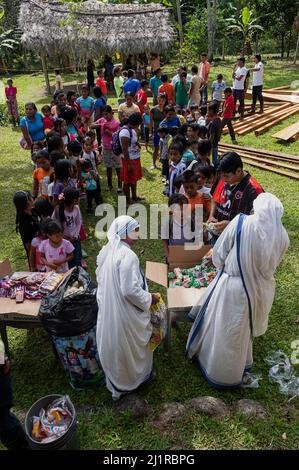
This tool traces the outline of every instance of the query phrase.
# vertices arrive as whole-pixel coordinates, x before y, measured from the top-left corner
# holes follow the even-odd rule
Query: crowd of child
[[[139,140],[142,135],[147,151],[152,139],[153,149],[153,169],[157,168],[156,161],[159,157],[164,194],[172,201],[174,197],[180,205],[189,204],[192,210],[200,203],[203,207],[205,220],[210,215],[210,190],[215,179],[218,160],[218,146],[224,126],[228,126],[232,141],[236,143],[232,122],[235,111],[235,102],[232,89],[227,87],[220,73],[212,84],[212,98],[210,102],[205,101],[205,82],[202,75],[207,63],[204,55],[202,65],[191,67],[191,74],[182,66],[178,67],[177,72],[170,83],[160,67],[155,70],[150,81],[137,79],[133,70],[124,73],[119,66],[114,68],[114,84],[118,102],[118,120],[114,118],[113,109],[107,103],[107,86],[101,69],[91,97],[89,85],[82,86],[80,97],[73,91],[63,92],[60,72],[56,70],[56,90],[51,105],[42,106],[40,115],[33,103],[26,103],[26,114],[20,124],[25,140],[31,144],[32,160],[34,164],[32,197],[28,191],[18,191],[14,198],[17,214],[17,227],[24,243],[31,270],[55,269],[62,271],[72,266],[86,264],[82,258],[81,241],[86,236],[79,207],[79,200],[85,198],[87,202],[87,213],[93,213],[92,203],[98,205],[103,202],[98,166],[101,162],[105,164],[108,190],[113,191],[113,167],[117,178],[117,193],[124,192],[128,202],[143,200],[137,196],[137,181],[142,178],[140,159],[141,154]],[[154,106],[150,108],[147,97],[149,88],[152,93]],[[15,96],[17,91],[14,87],[8,95]],[[13,88],[13,82],[9,79],[8,87]],[[121,150],[116,152],[117,142]]]

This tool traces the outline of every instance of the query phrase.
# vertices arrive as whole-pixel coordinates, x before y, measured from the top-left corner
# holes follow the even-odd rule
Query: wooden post
[[[45,79],[46,84],[46,88],[48,95],[51,95],[51,89],[49,77],[47,65],[47,58],[46,54],[41,54],[40,56],[41,58],[42,66]]]

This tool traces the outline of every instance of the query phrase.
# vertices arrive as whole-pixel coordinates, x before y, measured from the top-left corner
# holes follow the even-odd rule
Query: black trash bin
[[[40,411],[43,407],[45,409],[56,399],[62,398],[62,395],[57,394],[53,394],[41,398],[34,403],[26,414],[25,421],[25,430],[26,436],[30,449],[35,450],[76,450],[80,449],[80,445],[77,430],[77,417],[75,408],[69,397],[67,397],[68,408],[72,416],[72,420],[68,430],[62,436],[50,443],[45,443],[35,440],[31,435],[33,424],[33,417],[38,416]]]

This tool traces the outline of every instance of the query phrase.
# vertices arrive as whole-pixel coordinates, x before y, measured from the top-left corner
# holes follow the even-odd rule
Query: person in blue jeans
[[[28,446],[25,433],[21,424],[17,417],[10,411],[13,405],[12,380],[10,370],[10,364],[7,358],[4,365],[0,365],[0,442],[9,450],[26,449]]]

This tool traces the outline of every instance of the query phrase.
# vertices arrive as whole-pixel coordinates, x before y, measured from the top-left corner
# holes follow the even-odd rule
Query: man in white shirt
[[[241,57],[234,66],[232,75],[233,81],[233,94],[235,101],[235,105],[239,100],[239,108],[240,120],[244,120],[244,111],[245,89],[245,82],[248,71],[245,65],[245,57]]]
[[[187,72],[187,68],[184,66],[180,65],[177,69],[177,74],[173,77],[171,82],[174,87],[176,83],[180,81],[181,77],[181,76],[184,71]],[[188,72],[187,75],[186,81],[191,83],[192,77]]]
[[[251,70],[253,74],[252,91],[252,110],[253,114],[255,112],[257,99],[259,99],[260,107],[260,113],[263,113],[263,102],[264,102],[262,93],[263,81],[264,65],[261,60],[261,56],[260,54],[256,54],[253,58],[255,65]]]

